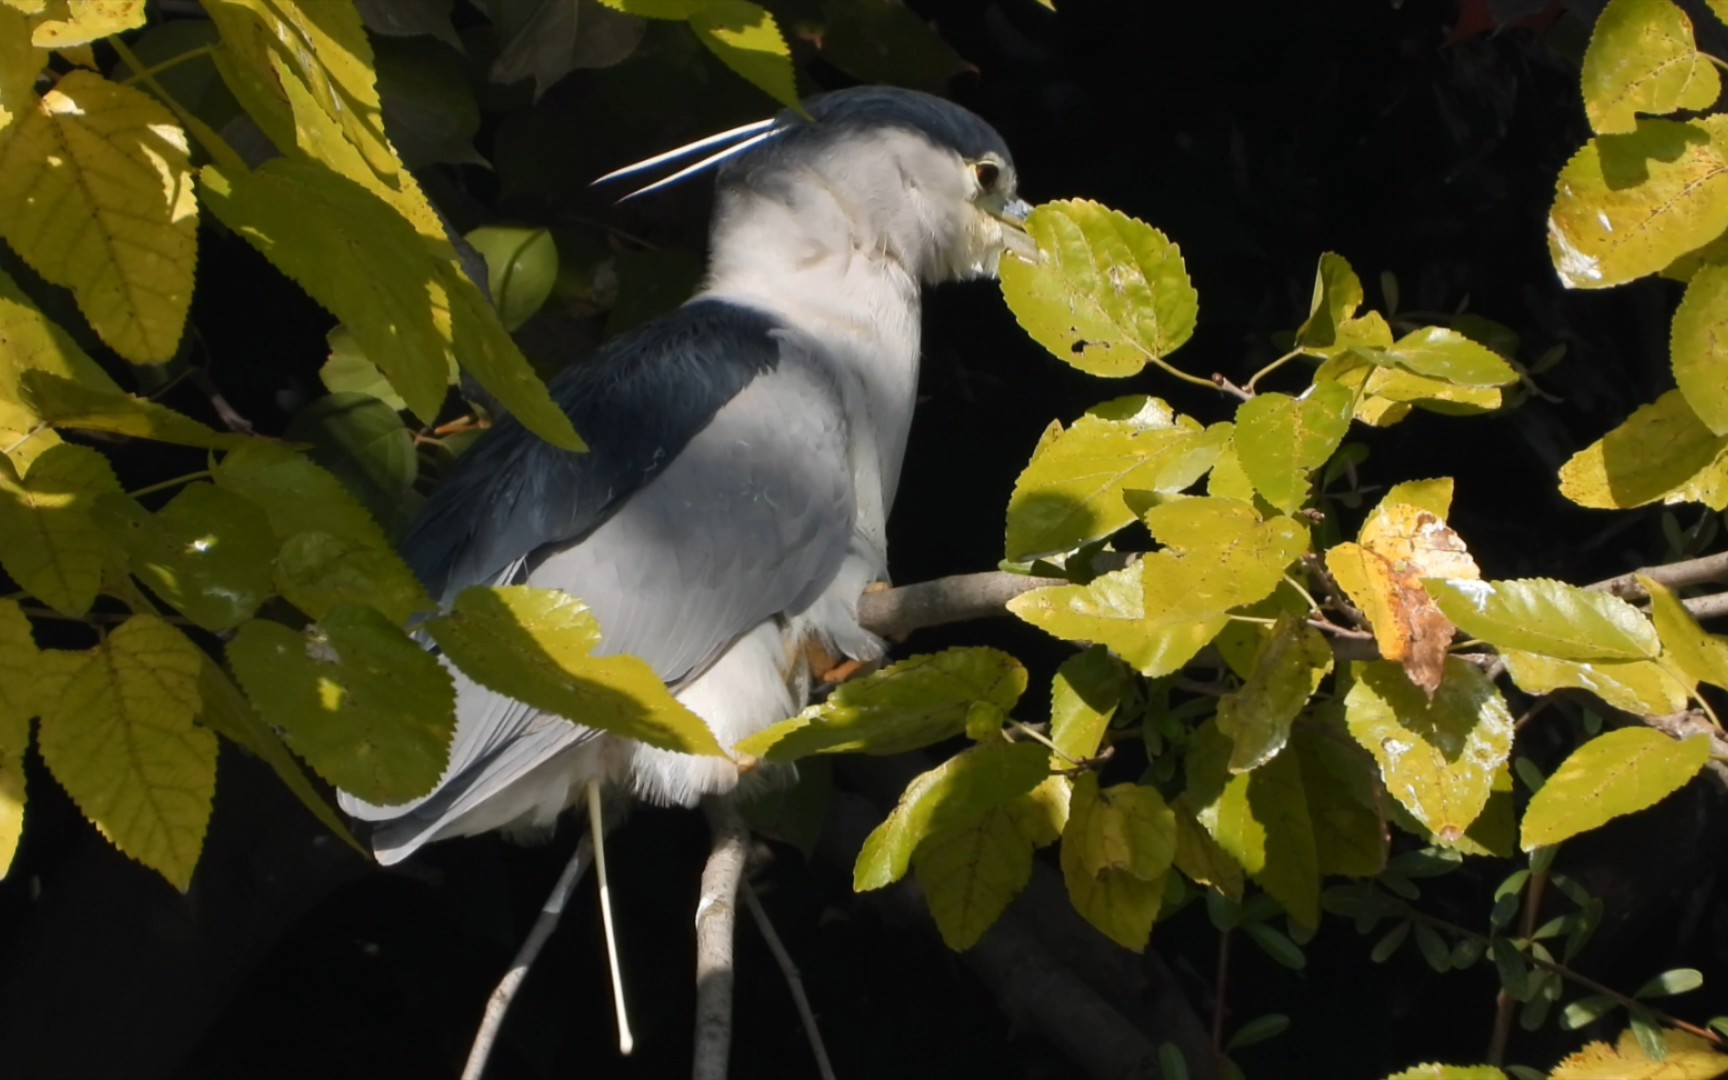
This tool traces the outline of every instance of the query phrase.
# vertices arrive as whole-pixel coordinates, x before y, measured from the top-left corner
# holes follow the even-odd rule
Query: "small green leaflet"
[[[1634,606],[1611,595],[1547,579],[1483,581],[1429,579],[1425,584],[1445,615],[1464,632],[1498,647],[1528,651],[1567,660],[1654,658],[1661,648],[1654,627]]]
[[[1261,394],[1243,403],[1236,413],[1234,441],[1239,462],[1257,490],[1274,506],[1288,514],[1298,510],[1307,500],[1309,492],[1308,472],[1324,463],[1337,448],[1349,427],[1354,399],[1352,392],[1338,383],[1322,382],[1314,384],[1301,399],[1275,393]]]

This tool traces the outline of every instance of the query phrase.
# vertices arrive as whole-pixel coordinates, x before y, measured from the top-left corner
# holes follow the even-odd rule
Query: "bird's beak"
[[[1004,226],[1002,233],[1005,250],[1030,261],[1038,261],[1039,255],[1037,244],[1026,229],[1025,224],[1032,210],[1031,205],[1024,200],[1017,198],[1003,205],[995,215]]]

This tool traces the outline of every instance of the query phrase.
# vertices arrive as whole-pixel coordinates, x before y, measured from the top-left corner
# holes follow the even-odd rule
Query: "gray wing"
[[[605,636],[597,653],[638,655],[674,688],[696,675],[739,637],[766,619],[808,603],[829,584],[851,545],[855,510],[844,396],[825,367],[801,346],[778,334],[779,361],[746,383],[659,473],[620,504],[606,520],[574,544],[544,546],[506,569],[498,581],[565,590],[591,605]],[[344,795],[343,807],[363,819],[394,822],[381,830],[379,849],[400,848],[398,858],[441,831],[468,832],[450,825],[555,755],[595,734],[588,729],[556,720],[458,676],[458,724],[446,779],[430,796],[406,806],[374,807]]]

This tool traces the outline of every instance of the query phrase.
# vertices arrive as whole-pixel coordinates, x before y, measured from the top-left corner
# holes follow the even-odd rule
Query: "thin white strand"
[[[772,118],[756,121],[706,137],[615,170],[592,181],[593,186],[615,179],[651,169],[663,163],[685,157],[718,144],[726,143],[738,138],[758,132],[775,124],[776,118]]]

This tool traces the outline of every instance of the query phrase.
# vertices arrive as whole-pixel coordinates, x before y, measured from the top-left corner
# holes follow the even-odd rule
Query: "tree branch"
[[[944,624],[1003,615],[1010,599],[1034,589],[1067,583],[1059,579],[996,571],[957,575],[865,594],[859,601],[859,621],[864,628],[882,637],[899,638],[917,630]]]
[[[695,919],[697,946],[697,995],[692,1076],[696,1080],[726,1080],[732,1029],[736,897],[748,854],[748,831],[731,794],[705,797],[703,804],[713,835],[713,845],[702,876],[701,894]]]
[[[491,995],[462,1073],[461,1080],[479,1080],[495,1043],[500,1027],[517,991],[539,953],[558,925],[569,898],[584,875],[593,855],[593,842],[585,833],[579,841],[571,859],[543,905],[540,914],[509,969]]]
[[[1622,599],[1640,601],[1649,598],[1635,578],[1642,575],[1671,588],[1728,581],[1728,552],[1673,563],[1644,568],[1591,584],[1586,588],[1608,592]]]

